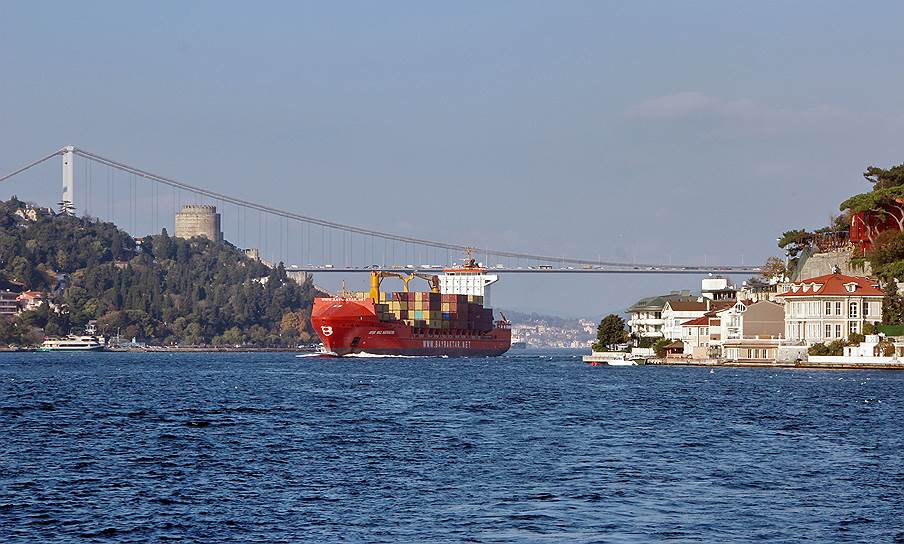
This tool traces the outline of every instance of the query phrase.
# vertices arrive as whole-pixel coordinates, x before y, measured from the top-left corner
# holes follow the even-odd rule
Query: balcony
[[[662,326],[665,324],[665,320],[661,318],[641,318],[630,320],[628,323],[629,326]]]

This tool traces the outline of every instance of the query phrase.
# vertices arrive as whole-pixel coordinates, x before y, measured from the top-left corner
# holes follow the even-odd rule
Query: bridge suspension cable
[[[88,160],[115,169],[133,176],[142,178],[180,190],[186,191],[245,209],[251,209],[266,214],[348,233],[412,245],[411,249],[416,252],[416,246],[438,249],[450,252],[462,253],[472,250],[473,246],[438,241],[390,233],[331,221],[281,209],[214,191],[182,181],[150,172],[100,155],[81,148],[70,146],[34,161],[0,178],[1,182],[32,168],[56,156],[69,152]],[[726,272],[749,272],[757,269],[747,266],[696,266],[680,267],[672,265],[602,261],[598,259],[580,259],[483,248],[475,249],[481,255],[538,262],[553,263],[561,265],[588,265],[596,267],[635,268],[641,267],[672,268],[716,269]]]
[[[10,173],[0,177],[0,183],[30,169],[44,162],[62,154],[63,150],[61,149],[51,154],[30,163]]]

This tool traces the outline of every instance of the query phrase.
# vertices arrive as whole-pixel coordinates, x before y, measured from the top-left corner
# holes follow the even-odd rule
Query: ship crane
[[[379,303],[380,299],[380,287],[383,279],[390,277],[395,277],[403,280],[404,292],[409,292],[409,282],[416,277],[424,280],[428,282],[432,293],[440,293],[440,284],[438,276],[416,272],[406,275],[397,272],[385,271],[371,271],[371,278],[370,297],[375,303]]]

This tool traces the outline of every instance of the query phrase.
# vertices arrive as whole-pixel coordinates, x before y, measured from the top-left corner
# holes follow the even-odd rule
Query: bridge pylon
[[[74,169],[74,157],[75,147],[70,145],[63,148],[62,150],[62,196],[60,204],[61,212],[64,213],[74,212],[75,208]]]

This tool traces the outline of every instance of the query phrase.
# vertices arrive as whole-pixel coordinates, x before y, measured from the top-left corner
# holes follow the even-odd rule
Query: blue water
[[[660,542],[904,542],[904,373],[642,367],[586,367],[575,352],[527,351],[496,359],[315,359],[283,354],[0,354],[0,542],[153,542],[171,540],[207,542]]]

